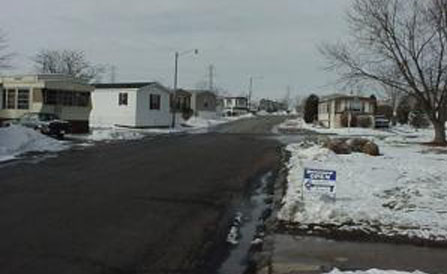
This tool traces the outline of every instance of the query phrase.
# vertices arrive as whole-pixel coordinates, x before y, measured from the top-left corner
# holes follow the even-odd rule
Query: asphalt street
[[[249,190],[249,181],[263,172],[276,168],[279,162],[278,141],[263,136],[270,134],[272,127],[285,118],[279,117],[259,117],[219,126],[215,131],[204,134],[183,134],[107,144],[102,144],[82,150],[73,150],[60,153],[57,157],[44,160],[38,163],[21,162],[0,167],[0,273],[40,274],[91,273],[209,273],[218,262],[209,256],[224,247],[225,231],[232,207]]]

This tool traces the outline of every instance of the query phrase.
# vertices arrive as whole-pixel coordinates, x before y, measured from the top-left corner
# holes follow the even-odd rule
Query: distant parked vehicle
[[[38,130],[42,133],[47,135],[56,137],[62,139],[66,133],[71,133],[71,125],[68,121],[60,120],[58,116],[54,114],[46,113],[28,113],[24,115],[14,123],[20,125]]]
[[[389,128],[390,124],[390,120],[388,119],[383,115],[376,115],[375,118],[375,128]]]

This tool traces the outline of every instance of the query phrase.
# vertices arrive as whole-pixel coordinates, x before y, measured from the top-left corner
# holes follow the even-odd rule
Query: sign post
[[[311,196],[321,198],[322,196],[326,196],[335,200],[336,196],[336,171],[329,170],[315,169],[310,169],[306,168],[304,171],[304,177],[302,193],[304,199],[304,196]]]

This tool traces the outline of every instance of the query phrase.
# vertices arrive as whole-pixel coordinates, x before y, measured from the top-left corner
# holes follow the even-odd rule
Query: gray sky
[[[288,85],[293,95],[314,92],[322,94],[334,91],[334,87],[326,84],[334,82],[335,75],[322,71],[324,61],[317,51],[317,45],[324,41],[335,41],[341,39],[347,31],[343,15],[349,0],[130,0],[126,1],[112,0],[15,0],[3,5],[0,11],[0,26],[7,35],[10,47],[17,55],[14,60],[15,69],[11,73],[29,73],[34,69],[29,59],[41,48],[60,49],[67,48],[84,50],[89,60],[94,63],[115,65],[117,69],[117,81],[142,81],[155,80],[172,87],[174,52],[198,48],[200,55],[185,55],[180,58],[179,87],[195,87],[198,83],[207,79],[207,66],[213,63],[216,69],[215,84],[235,95],[246,94],[250,75],[263,78],[254,80],[255,97],[282,98]],[[105,75],[104,80],[109,80],[111,76]]]

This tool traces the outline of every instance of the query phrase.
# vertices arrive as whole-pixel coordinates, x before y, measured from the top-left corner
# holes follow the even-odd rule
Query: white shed
[[[145,83],[115,83],[95,84],[95,89],[92,95],[92,101],[93,107],[90,118],[90,122],[92,126],[119,126],[143,128],[146,127],[168,127],[171,121],[169,100],[170,90],[156,82],[147,82]]]

